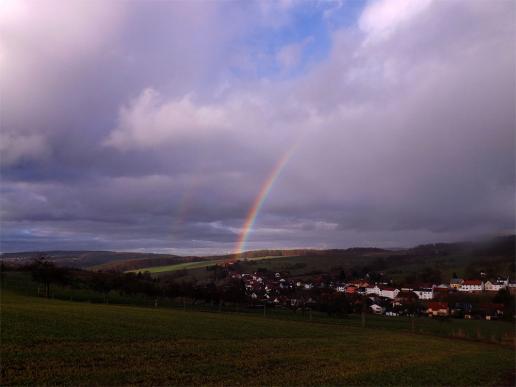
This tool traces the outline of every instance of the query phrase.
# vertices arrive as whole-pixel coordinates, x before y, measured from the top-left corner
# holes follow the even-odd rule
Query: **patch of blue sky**
[[[360,13],[366,4],[366,0],[342,1],[302,1],[295,5],[290,11],[288,22],[278,27],[264,26],[245,38],[243,44],[247,49],[248,58],[252,64],[253,72],[243,71],[238,66],[232,69],[233,74],[240,77],[245,77],[250,75],[254,77],[272,79],[280,79],[296,77],[308,71],[311,67],[327,58],[331,50],[332,40],[332,33],[336,30],[356,25]],[[290,45],[301,45],[298,56],[294,63],[286,69],[279,59],[280,50]]]

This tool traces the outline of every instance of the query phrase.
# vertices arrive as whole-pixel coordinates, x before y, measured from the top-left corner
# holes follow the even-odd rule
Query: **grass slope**
[[[225,259],[211,260],[202,261],[194,262],[189,262],[170,265],[160,266],[155,266],[142,268],[135,270],[130,270],[126,272],[148,272],[153,274],[156,273],[165,273],[177,271],[182,270],[190,270],[195,269],[204,268],[218,264],[223,264],[229,261],[226,257]],[[246,258],[244,262],[253,261],[259,261],[273,259],[285,258],[281,256],[268,256],[266,257],[258,257]]]
[[[2,329],[1,333],[2,385],[37,384],[107,385],[122,384],[186,385],[195,384],[338,385],[486,385],[513,384],[514,351],[501,346],[337,325],[277,320],[254,316],[191,312],[136,307],[88,304],[43,299],[18,295],[9,290],[2,293]]]

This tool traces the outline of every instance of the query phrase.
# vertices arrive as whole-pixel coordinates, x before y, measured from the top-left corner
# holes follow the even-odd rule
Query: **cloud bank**
[[[66,248],[135,250],[205,253],[232,251],[250,208],[271,170],[294,143],[298,146],[271,189],[248,240],[247,248],[342,247],[357,245],[398,246],[432,241],[453,240],[514,231],[515,111],[514,3],[510,2],[455,2],[380,0],[366,3],[357,12],[349,3],[287,2],[174,3],[118,2],[7,2],[0,11],[1,153],[2,179],[0,201],[2,251]]]

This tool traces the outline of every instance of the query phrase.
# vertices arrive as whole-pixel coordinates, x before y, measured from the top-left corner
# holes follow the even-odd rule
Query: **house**
[[[399,292],[399,290],[391,287],[381,286],[376,285],[373,287],[369,287],[365,288],[365,293],[366,295],[375,294],[379,296],[391,299],[395,298]]]
[[[396,297],[400,291],[397,289],[390,287],[381,286],[379,295],[382,297],[385,297],[391,299],[395,299]]]
[[[373,313],[378,314],[383,314],[385,310],[385,308],[375,303],[370,306],[370,310],[371,309]]]
[[[418,288],[413,291],[416,295],[417,295],[419,299],[424,300],[430,300],[434,298],[434,292],[433,288]]]
[[[484,290],[487,291],[497,292],[502,289],[506,288],[508,284],[508,280],[499,279],[491,281],[491,280],[486,281],[484,285]]]
[[[459,289],[463,283],[464,281],[463,279],[459,278],[452,278],[450,282],[450,287],[454,289]]]
[[[470,280],[464,280],[462,284],[458,289],[459,291],[464,292],[482,292],[484,288],[484,284],[483,281],[476,279],[472,279]]]
[[[356,286],[352,285],[348,285],[345,289],[345,293],[348,294],[354,294],[356,293],[358,288]]]
[[[441,302],[430,302],[427,309],[427,313],[429,317],[438,316],[448,316],[449,314],[449,308],[447,303]]]
[[[371,294],[375,294],[379,295],[380,293],[380,288],[376,285],[373,287],[370,286],[365,288],[365,294],[367,295]]]

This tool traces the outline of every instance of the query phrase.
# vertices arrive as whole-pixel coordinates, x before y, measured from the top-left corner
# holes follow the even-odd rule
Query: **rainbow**
[[[237,242],[234,253],[236,256],[243,252],[248,237],[253,227],[259,212],[270,192],[275,182],[294,152],[294,151],[297,146],[297,142],[287,150],[277,162],[262,185],[258,194],[252,204],[247,214]]]

